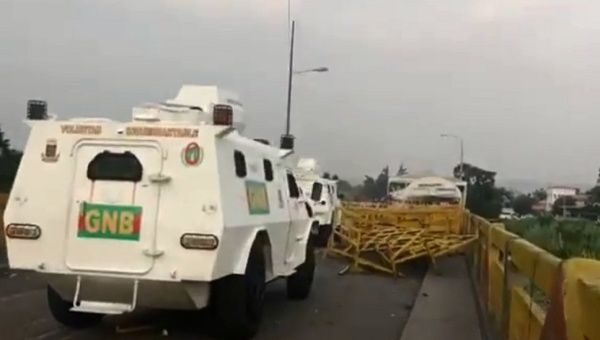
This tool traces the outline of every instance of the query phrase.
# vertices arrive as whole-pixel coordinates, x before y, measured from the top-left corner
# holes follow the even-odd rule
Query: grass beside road
[[[582,257],[600,259],[600,226],[588,220],[572,219],[557,220],[551,217],[539,217],[517,220],[505,221],[506,228],[540,247],[561,258]]]

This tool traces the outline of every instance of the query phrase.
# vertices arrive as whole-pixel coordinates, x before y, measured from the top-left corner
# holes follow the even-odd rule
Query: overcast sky
[[[466,161],[498,172],[501,179],[523,179],[543,182],[593,184],[600,162],[600,1],[594,0],[293,0],[292,13],[297,22],[296,69],[329,66],[330,73],[308,74],[295,77],[292,130],[297,137],[298,153],[318,157],[323,167],[348,178],[360,179],[363,174],[374,174],[387,163],[395,169],[402,161],[413,171],[431,170],[446,175],[458,160],[458,143],[438,136],[443,131],[464,136]],[[52,1],[0,0],[0,124],[16,146],[22,147],[29,130],[21,123],[28,98],[43,98],[49,102],[50,111],[62,117],[105,116],[120,120],[129,119],[132,105],[172,98],[181,84],[217,84],[239,93],[246,107],[248,135],[277,140],[284,126],[287,69],[287,0],[202,0]]]

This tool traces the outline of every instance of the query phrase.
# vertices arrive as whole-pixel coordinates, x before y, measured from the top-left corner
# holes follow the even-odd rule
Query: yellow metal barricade
[[[419,258],[427,258],[434,263],[436,258],[446,255],[464,248],[468,244],[476,240],[477,235],[466,229],[465,211],[458,207],[442,207],[438,206],[422,207],[404,207],[362,204],[353,204],[343,206],[341,224],[334,232],[328,246],[328,252],[346,257],[350,260],[350,269],[358,269],[362,267],[366,267],[390,274],[400,275],[399,266],[404,263]]]

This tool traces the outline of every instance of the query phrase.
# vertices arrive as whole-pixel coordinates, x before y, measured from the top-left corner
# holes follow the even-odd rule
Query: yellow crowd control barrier
[[[400,275],[399,266],[405,262],[424,257],[430,259],[434,264],[436,258],[459,250],[477,239],[477,234],[469,232],[463,228],[465,215],[464,210],[459,207],[441,207],[437,206],[423,207],[405,207],[359,204],[343,206],[341,225],[334,230],[328,246],[328,253],[340,255],[349,259],[350,263],[348,269],[357,269],[364,267],[395,275]]]
[[[506,231],[502,224],[493,224],[471,214],[467,219],[468,227],[478,229],[480,237],[469,257],[478,293],[479,301],[490,327],[501,339],[518,340],[600,340],[600,261],[587,259],[574,259],[562,260],[512,233]]]

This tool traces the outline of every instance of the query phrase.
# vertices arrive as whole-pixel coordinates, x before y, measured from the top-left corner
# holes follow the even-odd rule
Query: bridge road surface
[[[340,339],[399,340],[425,273],[423,269],[407,269],[407,277],[396,279],[372,273],[349,273],[339,277],[337,273],[346,263],[333,259],[319,259],[313,291],[306,301],[291,301],[287,299],[284,279],[273,282],[267,288],[264,319],[256,340],[292,339]],[[108,317],[97,327],[84,330],[70,330],[54,321],[47,308],[45,285],[35,274],[9,271],[0,269],[0,340],[23,339],[163,339],[167,337],[173,339],[213,339],[210,322],[205,312],[141,311],[126,316]]]

